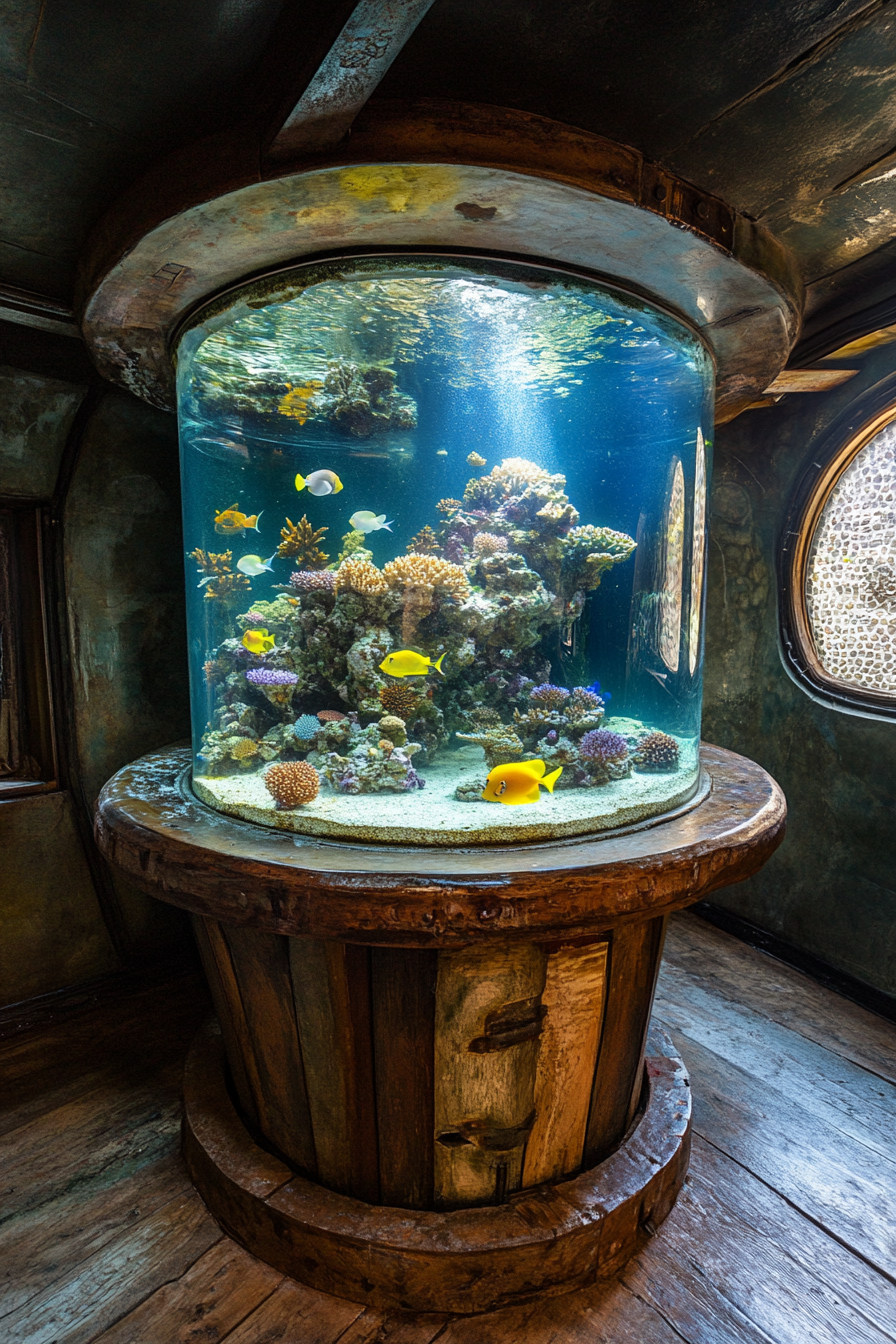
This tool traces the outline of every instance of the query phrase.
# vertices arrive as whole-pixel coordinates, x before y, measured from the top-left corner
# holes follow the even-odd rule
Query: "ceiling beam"
[[[274,138],[268,150],[268,157],[281,157],[330,150],[343,139],[351,125],[435,0],[360,0],[297,103]]]

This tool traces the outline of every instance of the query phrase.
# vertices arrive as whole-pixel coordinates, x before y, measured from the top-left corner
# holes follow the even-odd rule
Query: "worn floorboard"
[[[896,1344],[896,1027],[688,914],[671,921],[655,1014],[671,1032],[691,1071],[695,1127],[690,1177],[673,1213],[617,1281],[474,1318],[392,1316],[295,1285],[222,1236],[191,1188],[179,1156],[179,1083],[186,1049],[208,1006],[203,987],[189,978],[139,994],[105,1014],[100,1008],[0,1043],[0,1344],[349,1344],[811,1344]]]

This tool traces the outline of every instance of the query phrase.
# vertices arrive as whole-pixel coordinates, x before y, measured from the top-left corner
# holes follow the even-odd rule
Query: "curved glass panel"
[[[507,263],[399,256],[336,261],[253,284],[208,308],[180,341],[178,369],[196,792],[221,811],[308,834],[407,843],[482,843],[576,835],[636,822],[684,803],[697,789],[701,692],[699,648],[700,581],[693,590],[692,559],[702,560],[703,515],[694,516],[695,485],[706,494],[701,429],[713,412],[713,370],[703,347],[685,327],[639,301],[574,276]]]
[[[820,516],[811,542],[806,573],[806,610],[815,651],[824,673],[838,682],[880,694],[896,694],[896,423],[888,423],[855,455],[832,488]]]

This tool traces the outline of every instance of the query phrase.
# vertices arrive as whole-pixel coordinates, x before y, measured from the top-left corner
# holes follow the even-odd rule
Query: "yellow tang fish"
[[[379,666],[381,670],[395,677],[419,676],[424,675],[431,666],[440,674],[444,676],[441,665],[445,655],[443,652],[435,663],[429,658],[410,650],[401,650],[390,653]]]
[[[496,767],[488,775],[485,789],[481,796],[484,800],[498,802],[508,805],[519,805],[537,802],[540,797],[540,784],[553,793],[554,784],[562,772],[562,766],[545,776],[545,763],[540,760],[511,763]]]
[[[262,655],[271,651],[275,646],[275,637],[268,632],[266,628],[246,630],[242,638],[241,642],[248,651],[256,655]]]
[[[237,503],[229,508],[219,513],[215,517],[214,523],[216,533],[226,535],[242,534],[248,529],[259,531],[258,524],[261,514],[248,516],[238,510]]]

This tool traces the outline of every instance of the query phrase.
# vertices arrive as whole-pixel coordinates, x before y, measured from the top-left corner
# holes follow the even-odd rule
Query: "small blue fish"
[[[596,680],[585,688],[585,689],[595,694],[600,695],[604,701],[609,701],[612,697],[611,693],[601,691],[601,683],[597,680]]]

